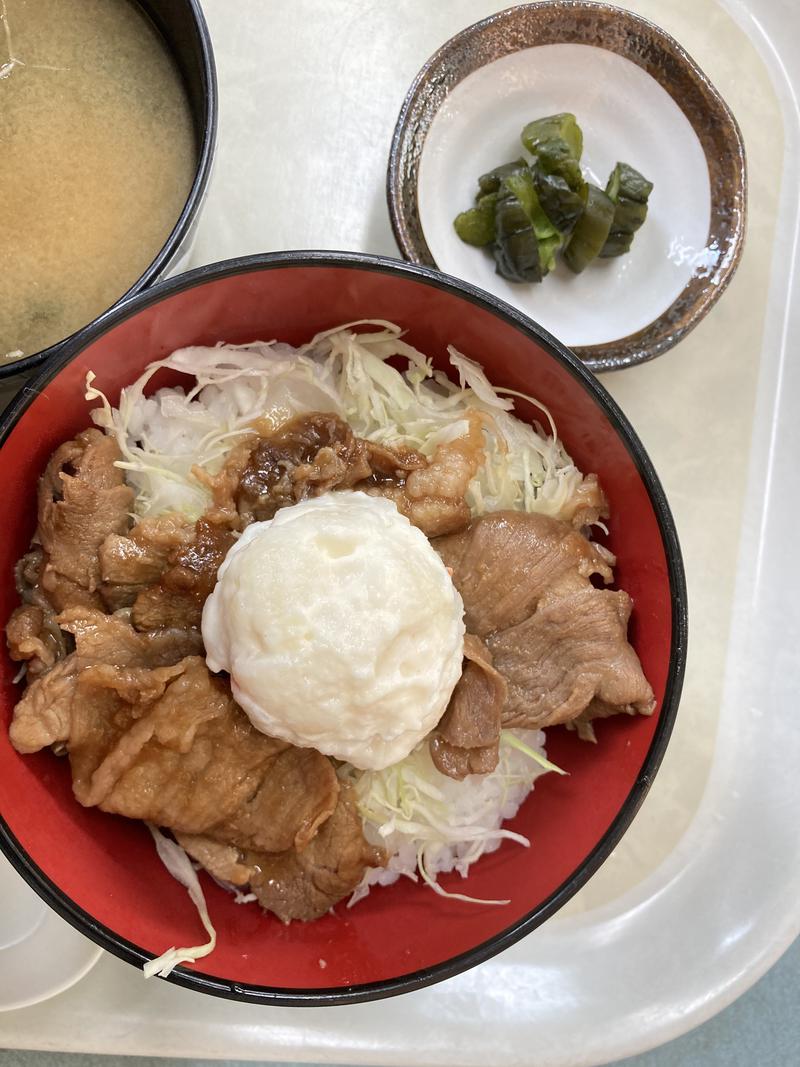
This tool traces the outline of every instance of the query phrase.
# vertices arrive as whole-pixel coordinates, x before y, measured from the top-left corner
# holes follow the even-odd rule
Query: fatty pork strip
[[[91,429],[57,449],[40,484],[36,547],[20,564],[18,580],[25,603],[10,618],[7,634],[13,657],[26,662],[28,685],[15,710],[9,737],[20,752],[34,752],[51,744],[69,752],[75,795],[84,804],[153,822],[247,858],[254,879],[269,863],[285,874],[253,887],[267,908],[274,899],[281,918],[315,918],[347,894],[360,882],[365,866],[382,862],[383,854],[366,843],[350,795],[340,791],[331,760],[312,750],[300,750],[256,732],[233,700],[227,681],[211,677],[201,657],[200,615],[232,536],[228,517],[216,510],[194,524],[176,514],[131,523],[132,496],[114,463],[120,456],[114,441]],[[309,853],[308,849],[321,829],[335,815],[335,822]],[[330,854],[330,841],[342,846],[341,862]],[[80,548],[80,568],[70,565],[70,552]]]
[[[492,656],[484,642],[473,634],[467,633],[464,639],[464,668],[444,714],[430,740],[430,751],[435,766],[443,773],[458,780],[469,774],[492,773],[498,762],[502,710],[506,701],[508,688],[505,679],[493,666]]]
[[[294,417],[252,445],[249,454],[241,449],[230,457],[228,469],[215,479],[203,479],[215,494],[215,502],[229,512],[235,507],[244,523],[272,518],[277,509],[335,489],[352,489],[390,498],[402,514],[431,538],[460,530],[469,522],[470,512],[464,498],[468,487],[483,461],[482,415],[469,418],[467,433],[437,448],[430,460],[414,449],[385,447],[355,436],[347,423],[334,414],[313,413]]]
[[[197,854],[199,843],[209,852],[233,856],[259,900],[285,920],[315,918],[353,890],[367,867],[384,861],[383,853],[366,842],[349,793],[341,790],[331,760],[312,749],[300,749],[257,732],[234,702],[227,682],[211,675],[200,655],[176,656],[191,646],[192,636],[184,631],[138,634],[124,619],[75,611],[60,621],[75,637],[76,651],[30,685],[17,707],[9,735],[20,752],[32,752],[57,742],[65,745],[70,758],[75,796],[82,804],[169,828]],[[332,819],[320,841],[315,839]]]
[[[498,737],[501,728],[543,729],[556,724],[575,723],[586,737],[591,719],[616,713],[651,714],[655,705],[654,694],[626,637],[632,602],[625,592],[595,588],[590,579],[596,574],[607,584],[613,580],[613,555],[567,523],[542,515],[500,511],[475,520],[462,532],[434,542],[464,601],[466,630],[484,642],[489,655],[483,660],[505,680],[507,692],[498,717],[495,695],[486,687],[483,698],[472,702],[469,715],[459,716],[459,760],[444,758],[440,731],[431,738],[431,754],[439,769],[457,779],[472,770],[472,761],[484,759],[489,742]],[[455,718],[455,696],[441,724],[447,729]]]
[[[66,654],[67,648],[55,619],[57,613],[73,606],[103,609],[99,551],[108,536],[124,534],[130,526],[134,495],[114,462],[121,458],[116,442],[96,429],[89,429],[59,447],[50,458],[39,484],[37,497],[38,521],[32,549],[18,564],[16,577],[22,605],[13,612],[6,629],[11,659],[26,663],[28,676],[33,677],[49,669]]]

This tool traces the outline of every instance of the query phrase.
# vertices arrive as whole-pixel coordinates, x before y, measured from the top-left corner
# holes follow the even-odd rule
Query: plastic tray
[[[689,669],[676,731],[661,771],[636,821],[610,860],[565,911],[520,944],[476,970],[428,990],[376,1004],[326,1009],[263,1009],[204,997],[143,977],[108,956],[73,989],[39,1006],[0,1016],[0,1045],[73,1051],[382,1064],[589,1066],[645,1050],[687,1031],[724,1007],[762,975],[799,932],[796,889],[800,876],[796,773],[800,752],[793,691],[800,663],[800,620],[793,568],[800,504],[794,485],[800,429],[790,416],[800,397],[800,292],[791,284],[797,268],[800,135],[795,87],[800,86],[800,10],[778,0],[644,0],[626,5],[658,22],[682,42],[726,98],[740,122],[751,160],[768,162],[751,168],[750,233],[740,270],[718,306],[688,339],[658,361],[604,379],[637,427],[666,485],[681,533],[689,582],[691,631]],[[215,175],[195,247],[196,263],[264,249],[315,247],[364,249],[396,255],[384,202],[384,174],[392,128],[406,88],[426,58],[452,33],[503,5],[469,0],[398,0],[390,5],[358,0],[276,2],[205,0],[216,49],[222,95],[220,143]]]

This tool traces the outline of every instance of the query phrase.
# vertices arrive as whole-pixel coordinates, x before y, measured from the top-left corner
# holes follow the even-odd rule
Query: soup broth
[[[184,205],[193,180],[197,155],[192,116],[180,76],[164,43],[141,9],[129,0],[0,0],[0,362],[35,353],[67,336],[113,304],[140,277],[165,242]]]

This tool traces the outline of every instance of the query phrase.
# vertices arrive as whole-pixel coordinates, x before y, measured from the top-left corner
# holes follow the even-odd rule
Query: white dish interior
[[[662,316],[696,271],[714,267],[714,252],[706,247],[710,221],[710,189],[706,160],[696,133],[680,108],[656,80],[630,60],[600,48],[576,44],[554,44],[521,50],[479,68],[453,88],[434,118],[423,146],[418,181],[419,216],[427,244],[440,270],[469,281],[521,309],[570,346],[603,344],[640,330]],[[491,252],[464,244],[453,230],[454,216],[472,205],[479,175],[523,154],[518,135],[528,121],[564,111],[573,112],[584,134],[582,169],[591,181],[603,188],[617,160],[629,163],[654,183],[647,218],[627,255],[590,264],[580,275],[574,275],[560,257],[556,269],[539,284],[515,284],[497,275]]]

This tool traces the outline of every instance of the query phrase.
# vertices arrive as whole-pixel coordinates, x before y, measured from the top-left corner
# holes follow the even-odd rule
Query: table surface
[[[797,1060],[797,1049],[800,1044],[800,1013],[796,1010],[800,992],[800,940],[798,940],[760,982],[730,1007],[696,1030],[651,1052],[622,1061],[626,1067],[763,1067],[786,1067]],[[79,1055],[10,1050],[0,1052],[0,1067],[159,1067],[178,1067],[175,1060],[147,1057]],[[192,1060],[177,1061],[190,1067],[252,1067],[242,1061]],[[283,1063],[273,1067],[300,1067],[294,1064]]]

